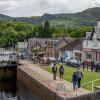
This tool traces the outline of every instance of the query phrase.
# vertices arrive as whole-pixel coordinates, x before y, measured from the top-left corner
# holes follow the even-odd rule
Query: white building
[[[19,55],[19,56],[23,56],[24,58],[28,58],[29,57],[29,53],[28,42],[18,42],[17,48],[18,50],[17,51]]]
[[[83,61],[88,61],[89,62],[93,60],[93,61],[100,60],[100,19],[98,19],[97,22],[97,26],[93,26],[93,28],[91,32],[86,32],[86,36],[84,41],[83,42]]]
[[[17,57],[16,52],[15,50],[10,50],[0,49],[0,61],[17,61]]]

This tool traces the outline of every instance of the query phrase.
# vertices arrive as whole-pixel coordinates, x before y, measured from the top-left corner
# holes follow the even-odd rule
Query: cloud
[[[4,13],[14,10],[16,10],[17,4],[18,3],[14,0],[3,0],[5,1],[1,0],[0,3],[0,13]]]
[[[67,13],[78,12],[84,10],[88,8],[99,6],[100,6],[100,0],[0,0],[0,13],[6,14],[12,16],[28,16],[41,15],[45,13],[51,13],[49,14],[58,13]]]

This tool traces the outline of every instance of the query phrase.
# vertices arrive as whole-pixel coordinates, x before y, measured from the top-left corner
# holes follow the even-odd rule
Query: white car
[[[49,57],[49,60],[52,61],[56,61],[55,57]]]
[[[65,58],[64,61],[66,63],[70,60],[67,58]]]
[[[81,64],[77,61],[79,60],[74,59],[70,59],[70,62],[71,66],[75,67],[79,67],[77,66]]]

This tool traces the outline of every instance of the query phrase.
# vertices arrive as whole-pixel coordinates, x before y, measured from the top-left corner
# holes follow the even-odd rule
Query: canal
[[[31,88],[30,90],[26,85],[21,82],[17,81],[17,68],[0,68],[0,100],[44,100],[40,95],[39,97],[39,93],[38,95],[35,91],[32,90],[31,92]]]

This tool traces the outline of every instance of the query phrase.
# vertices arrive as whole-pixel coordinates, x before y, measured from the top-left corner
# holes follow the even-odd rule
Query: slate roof
[[[93,26],[93,28],[91,32],[86,32],[86,39],[91,40],[93,39],[94,34],[96,34],[97,38],[97,40],[100,40],[100,26]]]
[[[47,42],[48,44],[49,42],[55,44],[57,44],[58,43],[60,39],[56,39],[48,38],[30,38],[28,41],[31,47],[34,47],[36,44],[37,43],[41,45],[41,47],[46,47],[47,46]]]
[[[65,38],[67,37],[63,38],[55,45],[59,45],[59,42],[60,44],[63,40],[64,41],[68,44],[72,42],[74,39],[70,38]]]
[[[76,39],[70,43],[59,50],[65,51],[67,50],[70,51],[71,51],[76,48],[78,49],[78,50],[82,48],[82,40],[80,39]],[[79,48],[77,48],[77,47],[78,47]]]

